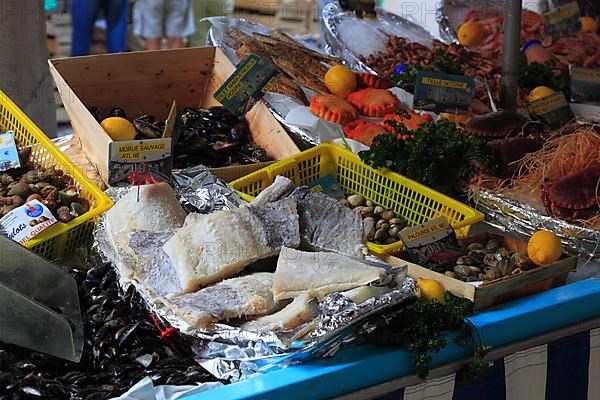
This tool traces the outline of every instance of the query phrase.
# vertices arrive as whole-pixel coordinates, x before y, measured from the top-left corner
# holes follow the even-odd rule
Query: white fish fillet
[[[222,320],[263,315],[277,311],[278,307],[273,298],[272,286],[273,282],[273,273],[257,273],[225,280],[213,286],[204,288],[194,293],[182,295],[169,300],[165,300],[165,304],[177,315],[181,317],[194,328],[208,328],[212,324]]]
[[[116,257],[114,261],[120,269],[120,273],[125,277],[131,278],[135,272],[136,256],[134,251],[129,245],[131,233],[140,231],[157,232],[172,231],[182,226],[187,215],[169,185],[164,182],[150,185],[144,185],[133,189],[116,203],[106,214],[105,223],[106,234],[115,252]]]
[[[195,290],[199,287],[214,283],[238,273],[253,261],[277,255],[283,246],[296,247],[300,244],[298,217],[295,198],[289,198],[259,206],[243,206],[236,209],[219,211],[193,220],[177,231],[173,237],[162,247],[169,257],[185,292],[188,293]]]
[[[387,281],[388,275],[385,269],[370,266],[343,255],[333,253],[319,252],[314,253],[304,252],[288,248],[283,248],[280,253],[275,274],[273,287],[275,300],[278,301],[299,296],[306,292],[311,296],[321,299],[331,293],[343,291],[366,285],[376,280]]]
[[[244,323],[241,328],[249,331],[266,332],[278,330],[290,330],[312,320],[315,316],[317,312],[317,307],[316,302],[310,302],[311,298],[308,293],[304,293],[296,298],[281,310],[273,314],[264,316],[248,322]]]

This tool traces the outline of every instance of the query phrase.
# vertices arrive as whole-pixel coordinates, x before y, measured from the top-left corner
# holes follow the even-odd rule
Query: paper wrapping
[[[119,273],[119,281],[123,289],[133,285],[143,298],[149,310],[190,338],[195,359],[216,378],[233,381],[244,379],[252,375],[307,361],[314,358],[334,355],[343,343],[354,340],[364,332],[370,332],[378,326],[386,322],[402,308],[417,301],[415,281],[406,277],[407,267],[391,267],[370,255],[365,262],[384,267],[393,272],[395,282],[401,282],[401,285],[382,295],[357,305],[339,293],[334,293],[318,303],[316,319],[293,330],[261,333],[243,330],[236,326],[218,322],[210,331],[193,328],[185,321],[173,313],[164,303],[160,294],[135,279],[128,279]],[[185,207],[204,213],[238,206],[241,202],[226,184],[213,176],[205,167],[194,167],[175,173],[177,195]],[[137,232],[134,243],[140,243],[140,251],[152,252],[154,263],[169,262],[162,249],[162,245],[173,233]],[[103,219],[96,230],[94,246],[104,262],[119,263],[121,255],[117,255],[106,234]],[[127,188],[122,187],[106,190],[107,195],[117,201],[135,187]]]

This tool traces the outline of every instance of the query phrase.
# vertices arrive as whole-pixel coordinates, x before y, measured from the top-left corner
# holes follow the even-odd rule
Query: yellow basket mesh
[[[460,238],[467,236],[472,224],[483,220],[483,214],[460,202],[394,172],[374,169],[363,163],[358,156],[334,144],[323,144],[292,157],[275,163],[263,169],[232,182],[231,186],[249,201],[272,183],[277,175],[285,176],[299,186],[307,184],[325,175],[333,173],[344,192],[348,194],[360,194],[377,205],[391,209],[406,220],[411,227],[441,216],[445,216]],[[402,242],[385,245],[379,245],[370,242],[366,245],[375,254],[391,254],[403,250]]]
[[[32,160],[45,168],[55,167],[62,170],[73,177],[75,186],[79,189],[81,196],[90,202],[90,211],[66,224],[59,222],[48,228],[24,245],[26,247],[48,259],[60,259],[72,253],[75,249],[89,243],[98,217],[112,206],[112,201],[99,189],[73,164],[60,151],[32,121],[9,99],[7,95],[0,91],[0,131],[14,131],[18,149],[32,147]]]

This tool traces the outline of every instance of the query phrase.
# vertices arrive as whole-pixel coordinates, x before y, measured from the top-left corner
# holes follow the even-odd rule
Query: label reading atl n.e
[[[133,162],[151,162],[161,160],[170,157],[171,153],[171,141],[170,137],[165,139],[153,139],[130,141],[112,142],[110,145],[110,161],[124,163]]]

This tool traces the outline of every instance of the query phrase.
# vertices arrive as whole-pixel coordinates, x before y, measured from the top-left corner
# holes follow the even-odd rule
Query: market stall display
[[[54,148],[7,102],[0,103],[0,134],[13,129],[20,149],[17,169],[10,156],[0,175],[0,213],[49,211],[31,221],[32,228],[50,218],[67,227],[41,243],[54,225],[30,242],[47,257],[63,256],[81,246],[94,227],[93,245],[74,266],[64,267],[78,282],[83,315],[85,341],[81,364],[70,365],[7,345],[0,345],[0,392],[19,398],[106,398],[119,395],[144,377],[164,384],[195,384],[219,380],[231,387],[257,382],[249,396],[304,398],[343,394],[413,373],[424,379],[433,365],[471,357],[470,363],[456,375],[471,376],[490,368],[488,344],[503,345],[564,326],[559,320],[592,326],[599,313],[591,305],[600,292],[595,281],[576,287],[579,298],[563,287],[581,257],[597,258],[599,236],[600,138],[597,127],[569,107],[570,100],[595,109],[584,79],[600,79],[597,71],[572,68],[597,67],[595,21],[581,18],[581,32],[564,32],[531,11],[524,11],[517,112],[503,110],[500,95],[503,15],[489,9],[472,9],[450,30],[447,43],[437,41],[416,22],[377,10],[348,11],[346,4],[326,6],[323,17],[328,55],[266,26],[226,17],[211,19],[211,47],[51,60],[50,67],[82,147],[108,185],[105,195],[89,197],[95,188]],[[302,363],[329,366],[327,381],[313,382],[315,392],[296,390],[296,385],[260,387],[265,377],[290,377]],[[325,359],[345,350],[346,360],[365,356],[365,347],[377,355],[342,366]],[[507,234],[470,229],[485,217]],[[378,346],[401,346],[410,357],[398,364],[398,351]],[[253,100],[240,105],[231,100],[242,91]],[[247,75],[254,76],[257,87],[240,83]],[[385,371],[372,365],[387,359]],[[347,371],[369,377],[355,380]],[[322,390],[340,381],[340,389]],[[291,139],[277,121],[292,133]]]

